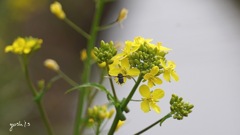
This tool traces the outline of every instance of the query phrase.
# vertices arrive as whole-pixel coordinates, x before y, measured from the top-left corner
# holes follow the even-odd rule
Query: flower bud
[[[44,61],[44,66],[52,70],[57,71],[60,69],[59,66],[55,60],[51,59],[48,59]]]
[[[116,21],[119,23],[120,23],[127,18],[128,10],[125,8],[121,9],[121,11],[119,13],[119,15]]]
[[[63,10],[62,9],[62,5],[58,2],[56,1],[50,5],[50,8],[51,12],[55,15],[60,19],[65,19],[66,16]]]

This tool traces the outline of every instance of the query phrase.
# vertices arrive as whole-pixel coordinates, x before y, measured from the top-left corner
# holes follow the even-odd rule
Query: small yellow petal
[[[151,101],[150,106],[155,112],[160,113],[160,111],[161,111],[159,106],[154,102],[152,102]]]
[[[145,74],[143,78],[146,80],[147,80],[151,79],[149,78],[152,77],[152,75],[148,73],[146,74]]]
[[[129,61],[128,58],[123,58],[125,59],[121,60],[121,66],[126,69],[129,69],[130,67]]]
[[[122,70],[119,68],[114,68],[109,70],[109,74],[112,76],[118,76],[119,72],[120,74]]]
[[[154,83],[151,81],[148,81],[148,85],[150,89],[151,88],[154,86]]]
[[[166,81],[170,82],[170,75],[169,71],[165,71],[163,75],[163,76]]]
[[[160,98],[164,97],[164,91],[161,89],[155,89],[152,93],[152,98],[155,100],[162,99]]]
[[[162,84],[162,80],[160,78],[156,77],[154,77],[153,80],[154,83],[157,84]]]
[[[149,87],[148,86],[144,84],[145,85],[141,85],[139,89],[139,91],[141,95],[142,96],[146,98],[150,97],[151,92],[150,91]]]
[[[145,113],[150,111],[149,102],[146,100],[145,100],[141,102],[141,108],[144,113],[145,111]]]
[[[159,72],[159,67],[158,66],[154,66],[151,70],[150,73],[151,74],[154,76]]]
[[[135,68],[131,68],[133,69],[129,69],[127,72],[127,75],[134,77],[132,76],[138,76],[140,73],[139,69]]]
[[[171,75],[176,82],[177,80],[178,82],[179,78],[178,74],[174,71],[173,72],[172,70]]]
[[[166,63],[161,59],[160,58],[160,62],[164,69],[166,68]]]

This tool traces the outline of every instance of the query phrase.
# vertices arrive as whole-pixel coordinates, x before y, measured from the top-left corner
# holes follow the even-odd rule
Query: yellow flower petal
[[[156,77],[154,77],[153,80],[154,83],[157,84],[162,84],[162,80],[160,78]]]
[[[169,71],[165,71],[163,75],[163,76],[166,81],[170,82],[170,75]]]
[[[129,69],[127,72],[127,75],[132,76],[137,76],[141,73],[140,72],[137,68],[131,68],[133,69]]]
[[[149,102],[146,100],[145,100],[141,102],[141,109],[144,111],[142,112],[146,112],[145,113],[150,111]]]
[[[149,102],[150,106],[155,112],[160,113],[160,111],[161,111],[159,106],[154,102],[150,102],[150,104]]]
[[[166,63],[161,59],[160,58],[160,62],[164,69],[165,67],[166,69]]]
[[[179,78],[178,74],[174,71],[173,72],[172,70],[171,75],[176,82],[177,80],[178,82]]]
[[[123,58],[125,59],[121,60],[121,66],[126,69],[129,69],[130,67],[129,61],[128,58]]]
[[[152,98],[155,100],[162,99],[160,98],[164,97],[164,91],[161,89],[155,89],[152,93]]]
[[[109,70],[109,74],[112,76],[118,76],[119,72],[120,74],[122,70],[119,68],[114,68]]]
[[[151,70],[150,73],[151,74],[154,76],[159,72],[159,67],[158,66],[154,66]]]
[[[149,87],[146,85],[141,85],[139,89],[141,96],[145,97],[146,98],[150,97],[151,92],[150,91]]]
[[[151,81],[148,81],[148,84],[149,88],[153,87],[154,85],[155,84]]]
[[[152,78],[151,74],[147,73],[148,74],[145,74],[143,78],[146,80],[149,80],[150,78],[151,76]]]

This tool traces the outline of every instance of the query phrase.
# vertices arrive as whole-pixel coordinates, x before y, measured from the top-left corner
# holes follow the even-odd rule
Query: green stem
[[[41,100],[35,100],[39,111],[42,119],[44,123],[46,128],[47,128],[48,135],[53,135],[53,132],[51,128],[50,123],[47,116],[42,104]],[[34,98],[37,96],[38,96],[38,95],[37,91],[32,82],[29,75],[28,64],[27,57],[23,57],[23,62],[22,60],[24,67],[24,71],[27,83],[31,91]]]
[[[102,26],[98,28],[99,30],[100,31],[108,29],[112,27],[116,24],[118,23],[115,21],[107,25],[103,26]]]
[[[82,83],[86,83],[89,82],[91,73],[91,51],[93,48],[96,41],[98,30],[98,29],[104,6],[104,2],[103,0],[100,0],[96,1],[96,8],[93,20],[93,25],[92,23],[90,34],[90,38],[88,39],[87,48],[87,56],[88,56],[85,62],[84,63],[84,68],[82,78]],[[79,135],[80,133],[80,127],[82,123],[81,119],[82,120],[84,108],[83,109],[85,102],[86,104],[86,96],[87,98],[90,92],[85,88],[80,92],[79,91],[78,100],[77,110],[76,114],[74,128],[74,135]]]
[[[57,72],[61,77],[62,78],[72,86],[78,86],[79,84],[74,81],[70,78],[64,73],[60,70],[57,71]]]
[[[161,121],[161,123],[167,119],[173,116],[171,115],[173,114],[169,113],[168,114],[164,116],[164,117],[150,125],[142,130],[135,134],[133,135],[139,135],[143,133],[151,128],[157,124],[159,124]]]
[[[129,94],[126,100],[125,99],[122,105],[121,104],[121,109],[122,111],[125,110],[128,104],[131,100],[131,99],[136,91],[138,87],[141,82],[142,78],[142,74],[140,74],[137,81]],[[117,126],[118,123],[120,119],[120,115],[123,115],[119,113],[121,112],[118,113],[118,110],[117,113],[115,116],[114,120],[110,129],[108,133],[108,135],[113,135]]]
[[[64,21],[75,30],[87,39],[90,39],[90,35],[83,30],[70,20],[67,18],[65,18]]]

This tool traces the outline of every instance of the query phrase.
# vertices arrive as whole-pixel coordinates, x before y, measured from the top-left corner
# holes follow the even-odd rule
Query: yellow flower
[[[156,45],[157,49],[160,51],[167,52],[171,50],[172,49],[162,46],[162,43],[160,42],[159,41]]]
[[[51,59],[46,59],[44,62],[44,66],[48,68],[49,69],[50,69],[54,71],[58,71],[60,69],[59,66],[55,60]]]
[[[120,23],[127,18],[128,10],[125,8],[121,9],[121,11],[119,13],[119,15],[116,21]]]
[[[12,45],[10,45],[6,46],[5,50],[6,54],[7,52],[11,52],[17,54],[28,54],[40,48],[43,41],[41,40],[43,39],[31,38],[33,37],[25,38],[20,37],[18,38],[14,41]]]
[[[155,112],[160,113],[160,107],[155,103],[158,102],[164,95],[164,91],[160,89],[155,89],[155,90],[151,92],[148,86],[146,85],[141,85],[139,89],[141,96],[143,96],[141,104],[141,108],[145,113],[150,111],[150,108],[152,108]]]
[[[66,16],[63,10],[62,9],[62,5],[58,2],[56,1],[50,5],[50,8],[51,12],[55,15],[60,19],[65,19]]]
[[[116,132],[121,126],[122,128],[122,125],[126,122],[124,121],[119,120],[117,126],[115,130]]]
[[[84,50],[81,50],[80,55],[80,59],[83,61],[87,59],[87,54],[86,49],[82,49]]]
[[[164,72],[163,71],[163,76],[166,81],[170,82],[170,77],[172,76],[175,81],[178,81],[179,80],[179,76],[178,75],[175,71],[174,68],[175,70],[176,64],[172,61],[168,61],[167,64],[167,66],[164,60],[163,62],[162,58],[160,61],[162,66],[163,66]]]
[[[137,76],[141,73],[140,72],[137,68],[131,68],[129,63],[128,58],[126,58],[120,61],[118,60],[114,60],[114,63],[109,66],[110,70],[109,71],[109,75],[114,76],[119,76],[117,75],[122,74],[123,78],[123,83],[127,82],[126,81],[126,78],[129,78]],[[121,83],[117,81],[119,80],[117,80],[115,81],[118,83]]]
[[[122,52],[113,57],[113,59],[117,59],[121,60],[132,54],[134,52],[138,50],[140,46],[140,45],[133,43],[135,42],[130,41],[126,41],[125,44],[125,46]]]
[[[159,67],[158,66],[154,66],[149,73],[145,74],[144,77],[145,80],[148,80],[148,85],[150,88],[154,86],[156,84],[162,84],[162,80],[159,78],[155,76],[157,75],[159,71]]]
[[[134,43],[139,46],[145,43],[150,44],[150,41],[151,43],[152,39],[146,39],[140,36],[138,36],[134,38]]]

